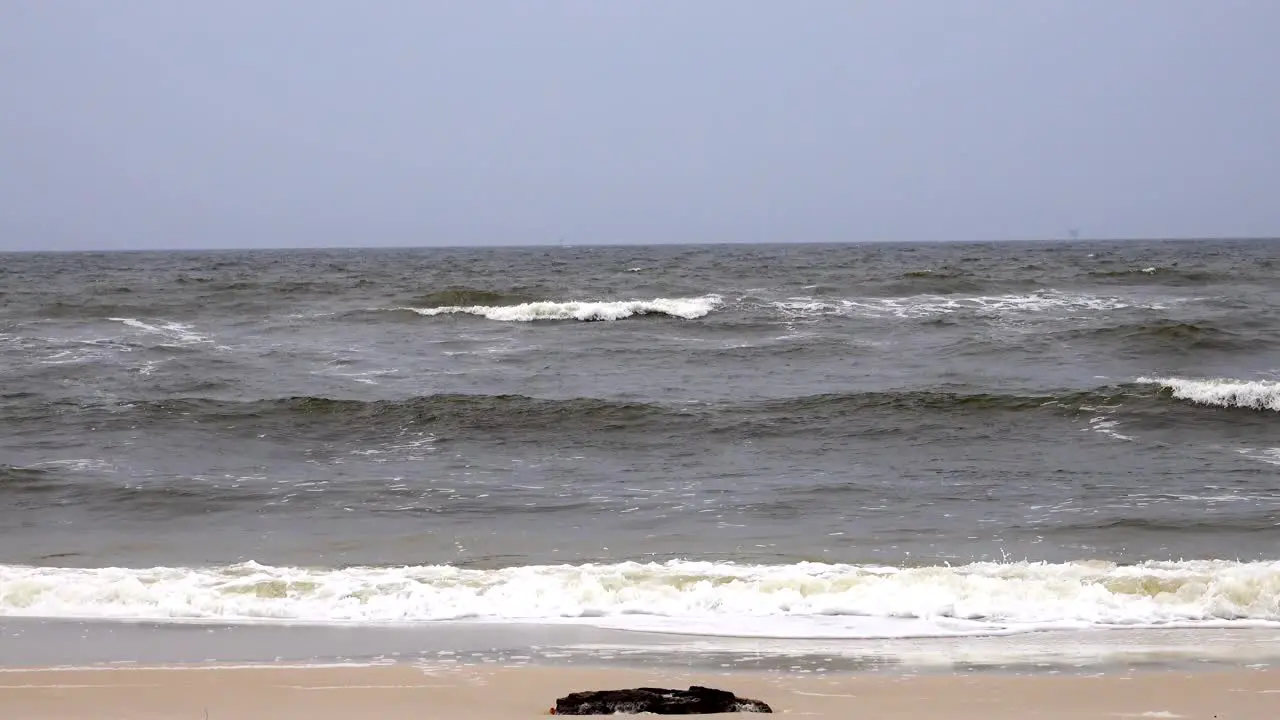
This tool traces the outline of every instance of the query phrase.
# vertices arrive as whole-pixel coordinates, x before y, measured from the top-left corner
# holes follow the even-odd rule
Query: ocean
[[[1060,631],[1215,632],[1280,628],[1280,243],[1267,241],[647,246],[0,254],[0,617],[14,629],[31,619],[246,626],[404,627],[569,626],[642,637],[800,639],[840,643],[1029,637]]]

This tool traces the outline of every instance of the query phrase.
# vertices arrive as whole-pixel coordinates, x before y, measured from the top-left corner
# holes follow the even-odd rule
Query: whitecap
[[[650,300],[603,301],[539,301],[507,306],[455,306],[424,308],[404,308],[424,316],[435,316],[453,314],[467,314],[503,322],[524,322],[553,320],[612,321],[638,316],[657,314],[691,320],[706,316],[721,304],[721,297],[716,294],[699,297],[673,298],[658,298]]]

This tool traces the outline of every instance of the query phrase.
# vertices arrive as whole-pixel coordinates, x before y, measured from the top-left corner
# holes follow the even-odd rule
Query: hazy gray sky
[[[1273,0],[577,0],[220,0],[3,0],[0,11],[0,249],[535,243],[996,239],[1064,236],[1071,225],[1100,236],[1280,235],[1280,3]]]

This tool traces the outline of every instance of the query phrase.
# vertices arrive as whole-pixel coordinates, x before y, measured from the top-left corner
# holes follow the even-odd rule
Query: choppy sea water
[[[1056,629],[1280,628],[1280,243],[1257,241],[1045,244],[811,245],[0,255],[0,616],[220,622],[381,624],[468,621],[576,624],[631,631],[765,638],[878,639],[1015,635]]]

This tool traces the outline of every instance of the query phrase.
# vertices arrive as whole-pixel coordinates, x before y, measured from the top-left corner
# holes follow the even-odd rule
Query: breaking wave
[[[717,294],[699,297],[673,298],[658,298],[650,300],[603,301],[546,301],[528,302],[512,305],[456,305],[403,308],[424,316],[460,314],[473,315],[500,322],[567,321],[612,321],[647,315],[660,315],[689,320],[697,319],[706,316],[719,306],[723,300]]]
[[[761,637],[913,637],[1004,634],[1050,629],[1104,627],[1140,628],[1280,626],[1280,562],[1151,562],[1125,566],[1102,562],[1051,563],[993,563],[905,568],[826,564],[752,565],[674,560],[670,562],[525,566],[481,571],[445,566],[310,568],[272,567],[253,563],[207,568],[60,568],[0,565],[0,616],[87,618],[169,621],[373,624],[465,620],[516,622],[570,622],[632,630]]]
[[[1144,377],[1137,379],[1139,383],[1158,385],[1166,393],[1174,398],[1191,402],[1200,405],[1227,408],[1237,408],[1280,412],[1280,381],[1270,381],[1262,380],[1250,381],[1226,379],[1193,379]]]

